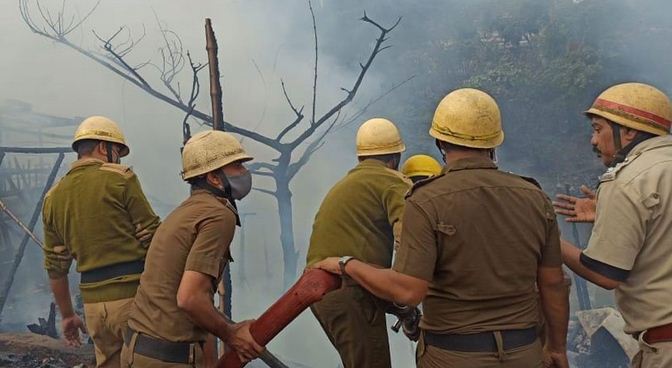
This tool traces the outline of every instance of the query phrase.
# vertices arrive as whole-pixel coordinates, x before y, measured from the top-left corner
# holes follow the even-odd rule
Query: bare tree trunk
[[[24,254],[26,246],[30,238],[28,235],[25,235],[14,258],[14,260],[7,279],[0,290],[0,316],[7,300],[9,292],[13,283],[15,276]],[[35,208],[28,226],[32,232],[40,216],[42,205],[46,194],[53,184],[64,159],[64,153],[60,153],[48,178],[41,196]]]
[[[280,217],[281,241],[285,269],[283,280],[285,286],[289,287],[297,276],[298,254],[295,249],[293,235],[293,224],[290,182],[301,169],[324,144],[326,136],[335,128],[343,127],[359,117],[372,104],[412,78],[407,79],[372,101],[348,120],[339,121],[341,111],[353,101],[374,61],[380,53],[392,46],[386,44],[390,34],[400,23],[401,17],[390,27],[386,28],[364,14],[360,20],[378,29],[378,36],[366,59],[359,63],[359,71],[350,88],[340,87],[345,95],[330,108],[323,108],[326,112],[320,116],[316,115],[318,55],[318,41],[315,14],[309,0],[308,4],[313,25],[315,58],[313,73],[312,109],[309,124],[301,124],[304,118],[302,106],[298,107],[292,102],[282,79],[280,83],[287,102],[295,116],[277,135],[269,136],[244,128],[239,124],[225,121],[218,110],[211,116],[194,108],[200,85],[197,74],[203,65],[193,62],[187,53],[193,75],[192,92],[189,101],[185,103],[173,78],[181,72],[184,61],[182,43],[175,34],[162,28],[165,46],[160,48],[164,63],[160,78],[167,90],[162,92],[151,82],[141,75],[141,68],[151,61],[135,65],[126,58],[142,37],[135,39],[129,34],[126,40],[116,39],[127,27],[122,27],[107,40],[94,33],[104,51],[102,54],[90,51],[72,42],[67,36],[81,26],[97,7],[99,0],[79,21],[67,23],[64,6],[53,17],[38,6],[39,16],[35,15],[29,0],[19,0],[19,9],[23,21],[34,33],[70,48],[156,98],[187,113],[187,115],[203,121],[207,125],[248,138],[279,153],[280,157],[270,162],[260,162],[251,170],[254,175],[272,177],[275,181],[277,191],[261,188],[254,188],[276,198]],[[184,118],[183,129],[185,137],[189,135],[189,126]],[[214,71],[217,63],[211,59],[209,65]],[[221,97],[211,96],[216,103],[221,103]],[[211,56],[217,56],[211,46],[208,50]],[[173,35],[177,40],[168,40],[167,34]],[[289,133],[292,139],[284,139]],[[166,61],[166,55],[173,59]],[[303,153],[296,152],[301,147]],[[213,36],[210,45],[214,44]],[[297,154],[292,161],[293,153]]]
[[[298,253],[295,249],[293,226],[293,215],[292,194],[289,185],[290,182],[286,178],[277,176],[277,186],[276,197],[280,222],[281,242],[284,263],[283,286],[286,289],[294,283],[296,278],[298,261]]]

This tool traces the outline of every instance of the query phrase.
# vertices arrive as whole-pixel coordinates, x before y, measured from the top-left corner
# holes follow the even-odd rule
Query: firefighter
[[[183,179],[191,185],[191,195],[170,214],[157,230],[147,255],[145,271],[142,275],[139,289],[131,308],[122,354],[122,367],[172,367],[204,367],[203,346],[209,333],[219,338],[236,351],[242,361],[246,362],[258,356],[264,350],[253,339],[249,331],[250,321],[230,325],[213,304],[214,291],[226,264],[230,259],[230,246],[236,226],[239,222],[235,201],[243,199],[251,189],[251,174],[242,164],[252,159],[234,136],[224,132],[213,130],[196,134],[185,143],[182,155]]]
[[[77,270],[81,275],[80,290],[84,306],[86,326],[95,346],[97,367],[120,367],[120,352],[123,344],[122,335],[128,316],[128,310],[138,287],[150,238],[159,225],[159,221],[143,193],[138,178],[130,168],[119,164],[121,158],[129,154],[129,149],[121,131],[116,123],[106,117],[94,116],[83,121],[76,131],[72,147],[79,155],[68,172],[45,196],[43,208],[43,220],[45,251],[45,265],[50,281],[50,285],[61,314],[63,334],[68,345],[80,346],[79,331],[85,331],[84,324],[74,311],[69,290],[68,274],[72,259],[76,260]]]
[[[566,341],[568,318],[568,294],[563,276],[559,232],[551,202],[533,180],[498,170],[493,160],[495,150],[504,140],[499,109],[494,99],[482,91],[468,88],[453,91],[440,102],[436,110],[430,132],[447,163],[441,175],[416,183],[406,200],[401,243],[392,269],[379,268],[354,255],[338,258],[328,258],[314,266],[352,278],[379,298],[405,305],[423,304],[423,316],[420,325],[423,331],[417,350],[417,366],[424,368],[535,367],[550,366],[567,368]],[[541,311],[545,316],[548,333],[547,345],[543,349],[539,339],[538,323]]]
[[[672,138],[669,133],[672,122],[672,104],[664,93],[649,85],[638,83],[625,83],[610,87],[598,96],[586,114],[590,118],[593,130],[591,143],[607,170],[601,177],[595,198],[577,199],[573,197],[562,198],[556,206],[558,212],[570,215],[569,221],[595,221],[587,248],[583,251],[566,241],[562,241],[562,254],[566,265],[582,277],[606,289],[615,289],[616,304],[625,321],[625,332],[638,339],[640,351],[633,360],[633,368],[672,367],[672,260],[669,245],[672,241]]]
[[[418,154],[410,157],[402,164],[401,172],[414,183],[440,174],[442,167],[437,160],[430,156],[422,154]]]
[[[326,195],[315,217],[306,263],[310,266],[326,257],[352,255],[380,267],[390,267],[395,240],[395,234],[399,233],[401,216],[403,212],[404,196],[410,187],[410,181],[397,171],[401,154],[406,149],[398,130],[391,121],[377,117],[362,124],[356,135],[356,153],[360,163],[346,174]],[[391,364],[385,316],[386,304],[350,280],[345,280],[342,288],[326,295],[323,300],[311,306],[311,310],[338,352],[345,368],[389,368]]]

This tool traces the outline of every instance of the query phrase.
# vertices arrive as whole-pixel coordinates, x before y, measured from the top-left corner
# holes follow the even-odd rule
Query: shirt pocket
[[[660,216],[661,212],[661,197],[658,192],[651,193],[642,200],[642,203],[651,214],[651,219],[653,220]]]
[[[444,255],[453,253],[456,246],[450,246],[450,244],[456,245],[455,244],[459,243],[459,236],[456,225],[443,222],[438,222],[435,229],[436,233],[437,248],[437,262],[440,262]]]
[[[436,226],[436,230],[442,238],[443,237],[449,238],[455,236],[457,233],[457,229],[454,225],[441,222],[438,222]]]

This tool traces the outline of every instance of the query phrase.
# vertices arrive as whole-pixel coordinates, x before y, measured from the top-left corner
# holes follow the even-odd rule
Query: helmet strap
[[[227,199],[237,212],[237,206],[235,201],[232,196],[231,191],[231,186],[225,174],[219,168],[213,175],[217,176],[222,183],[224,189],[221,189],[213,185],[206,179],[199,182],[198,187],[207,191],[218,197]],[[236,223],[239,227],[241,225],[240,218],[236,212]]]
[[[651,134],[649,134],[639,131],[633,140],[620,150],[619,150],[615,156],[614,165],[624,161],[627,156],[632,150],[636,146],[646,140],[652,138]]]
[[[622,148],[622,144],[620,134],[621,129],[620,125],[617,124],[611,121],[609,121],[610,126],[611,126],[614,145],[617,152],[621,150]]]
[[[613,159],[610,165],[612,167],[616,165],[624,160],[627,153],[622,153],[623,150],[620,133],[621,131],[621,126],[611,121],[608,121],[612,131],[612,135],[614,146],[616,152],[613,156]]]
[[[115,163],[113,160],[113,144],[110,142],[105,142],[106,147],[107,161],[109,163]]]
[[[435,144],[439,151],[440,151],[443,162],[446,163],[446,159],[444,150],[443,149],[439,140],[437,139],[435,139]]]

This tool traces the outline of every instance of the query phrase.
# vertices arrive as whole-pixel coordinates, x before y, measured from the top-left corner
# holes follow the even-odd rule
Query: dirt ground
[[[95,366],[95,359],[92,345],[87,345],[77,349],[66,347],[62,340],[58,340],[45,336],[29,333],[0,333],[0,367],[33,368],[89,368]]]
[[[0,335],[0,367],[15,368],[91,368],[95,367],[95,359],[93,345],[86,345],[76,349],[66,347],[63,341],[44,336],[31,333],[3,332]],[[268,366],[257,360],[248,364],[245,368],[263,368]],[[289,363],[289,367],[304,367],[296,364]]]

